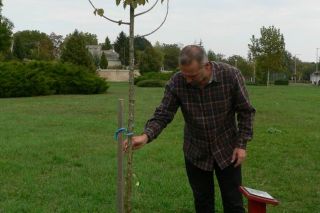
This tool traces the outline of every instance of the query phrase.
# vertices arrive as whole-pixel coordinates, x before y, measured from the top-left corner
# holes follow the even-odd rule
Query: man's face
[[[204,84],[206,82],[207,78],[206,73],[206,69],[205,69],[207,65],[202,65],[197,62],[198,61],[193,60],[189,65],[180,65],[180,69],[187,82],[194,86],[200,86]]]

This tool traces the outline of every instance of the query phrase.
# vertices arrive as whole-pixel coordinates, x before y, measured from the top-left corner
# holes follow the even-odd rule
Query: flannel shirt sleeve
[[[179,99],[178,98],[174,92],[173,84],[173,80],[172,79],[166,84],[165,88],[164,95],[160,104],[155,110],[155,111],[152,117],[146,122],[143,133],[145,133],[148,137],[148,142],[146,143],[150,143],[153,140],[158,137],[158,136],[162,131],[173,119],[175,114],[176,114],[177,110],[180,105]]]
[[[246,149],[247,142],[251,140],[253,136],[253,126],[254,116],[256,111],[250,102],[247,90],[245,86],[245,82],[244,78],[239,70],[235,69],[234,84],[234,94],[233,92],[234,98],[235,110],[237,114],[237,118],[239,135],[237,142],[237,147],[239,148]]]

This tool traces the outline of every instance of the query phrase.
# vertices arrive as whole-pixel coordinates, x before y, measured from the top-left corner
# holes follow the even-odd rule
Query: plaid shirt
[[[230,164],[234,148],[241,148],[246,149],[247,141],[251,140],[253,135],[253,121],[255,110],[250,103],[242,74],[236,68],[224,63],[211,62],[212,66],[212,81],[202,89],[187,83],[181,72],[177,72],[166,84],[165,89],[164,96],[161,103],[156,109],[152,117],[145,123],[144,132],[149,138],[148,143],[155,139],[161,132],[172,120],[179,107],[180,107],[185,121],[183,150],[185,157],[189,159],[192,163],[203,170],[213,171],[214,160],[222,170]]]

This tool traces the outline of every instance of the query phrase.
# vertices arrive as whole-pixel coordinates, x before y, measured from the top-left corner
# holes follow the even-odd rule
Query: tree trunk
[[[134,106],[135,102],[134,95],[134,9],[131,4],[130,7],[130,28],[129,49],[130,70],[129,75],[129,107],[128,128],[128,133],[132,133],[134,129]],[[127,168],[126,183],[125,204],[125,212],[127,213],[131,213],[132,211],[131,201],[132,189],[132,163],[133,159],[132,142],[132,135],[128,135],[128,149]]]

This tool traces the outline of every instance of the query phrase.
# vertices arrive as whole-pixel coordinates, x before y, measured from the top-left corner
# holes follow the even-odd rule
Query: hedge
[[[274,85],[289,85],[289,81],[287,80],[276,80],[275,82],[274,80]]]
[[[175,72],[169,73],[153,72],[148,72],[150,73],[146,73],[140,76],[135,78],[134,81],[135,86],[139,81],[148,80],[165,80],[165,81],[169,80],[174,73]]]
[[[43,62],[34,61],[30,62],[12,62],[0,63],[0,98],[9,97],[22,97],[46,95],[59,94],[97,94],[106,92],[108,88],[107,82],[94,73],[90,72],[87,68],[67,63],[53,62]]]
[[[167,81],[165,80],[152,79],[148,80],[143,80],[138,82],[137,85],[137,86],[142,87],[163,87],[165,86]]]

